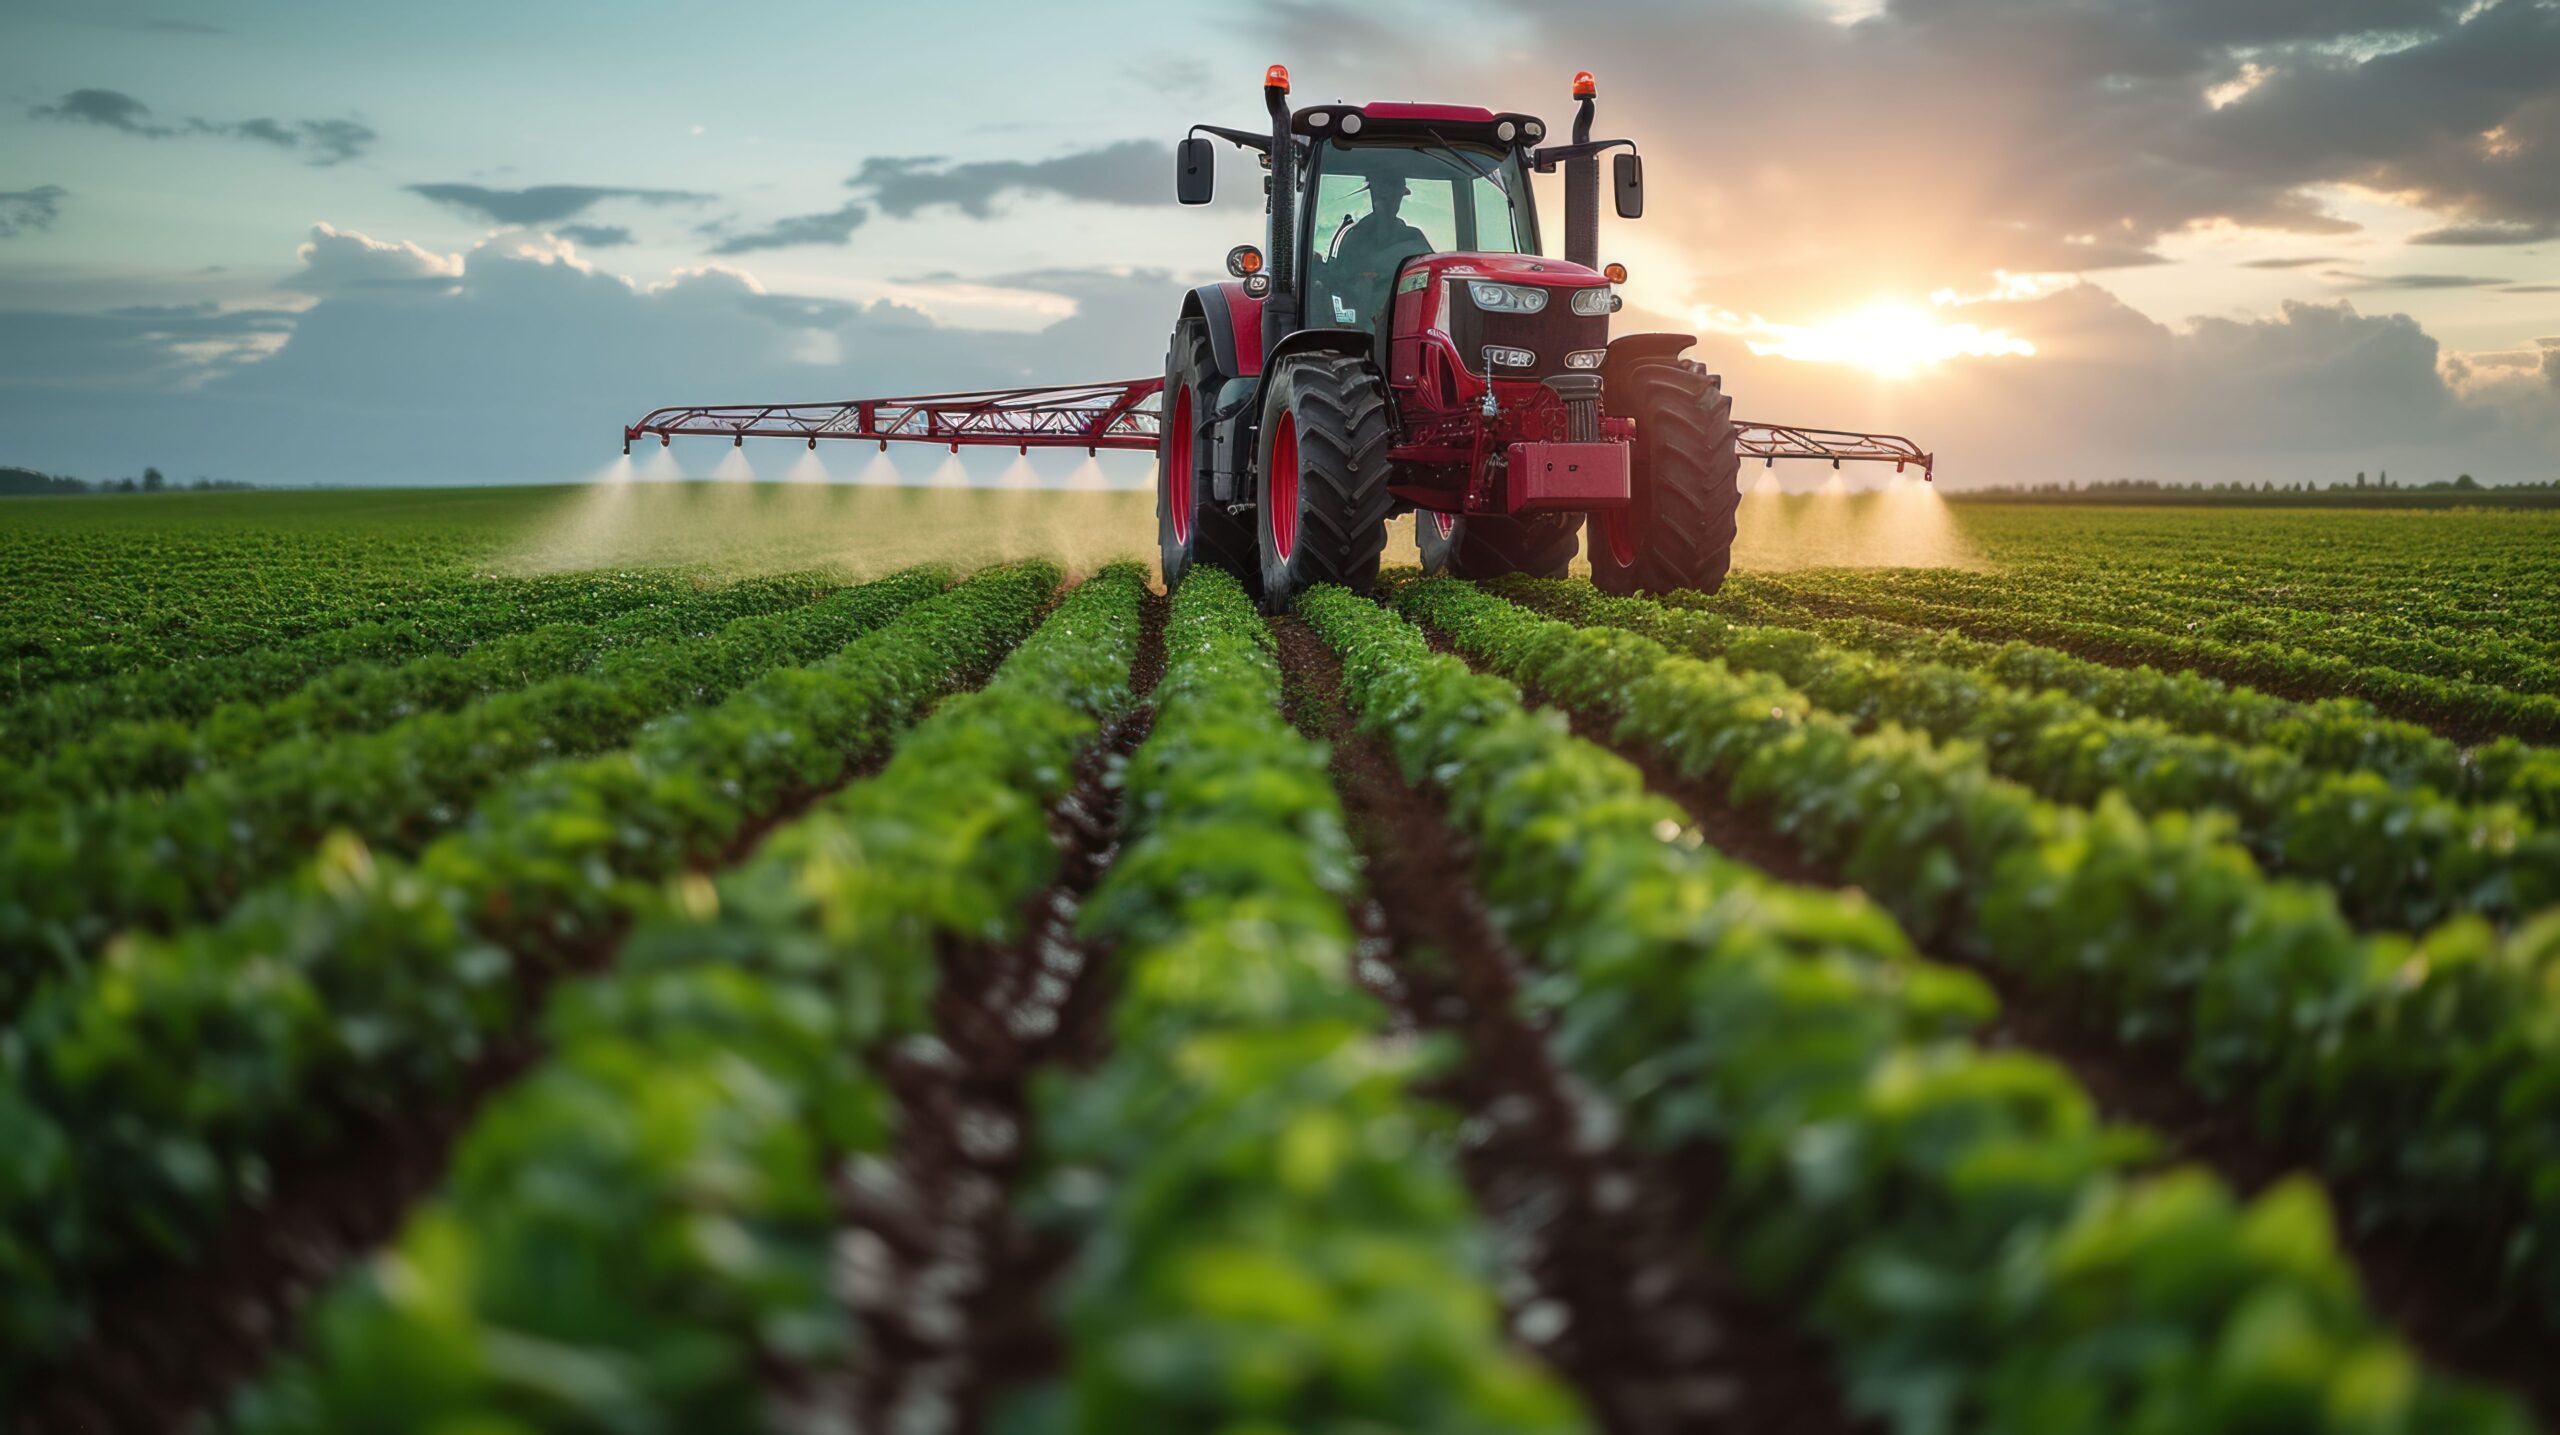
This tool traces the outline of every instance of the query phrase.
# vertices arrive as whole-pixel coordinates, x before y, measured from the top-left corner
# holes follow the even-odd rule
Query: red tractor
[[[656,410],[623,436],[702,434],[930,442],[1156,450],[1160,555],[1168,583],[1199,561],[1233,572],[1275,613],[1312,582],[1371,585],[1393,516],[1412,511],[1425,567],[1469,577],[1566,573],[1589,517],[1593,581],[1613,592],[1717,589],[1730,567],[1742,457],[1888,461],[1930,469],[1934,459],[1901,437],[1737,423],[1719,377],[1683,357],[1692,335],[1608,333],[1624,268],[1597,262],[1599,159],[1612,150],[1615,209],[1625,219],[1643,212],[1642,166],[1631,141],[1590,139],[1597,85],[1578,73],[1572,141],[1550,146],[1536,116],[1422,103],[1289,107],[1287,71],[1275,64],[1265,76],[1267,131],[1198,125],[1177,149],[1177,195],[1185,205],[1211,202],[1218,140],[1256,152],[1266,169],[1267,249],[1245,244],[1228,253],[1230,279],[1190,291],[1174,323],[1164,380],[817,404]],[[1544,258],[1530,174],[1565,173],[1565,253]]]

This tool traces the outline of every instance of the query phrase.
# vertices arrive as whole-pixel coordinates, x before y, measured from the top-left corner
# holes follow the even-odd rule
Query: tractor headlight
[[[1566,362],[1568,369],[1577,370],[1591,370],[1601,368],[1608,352],[1604,349],[1573,351],[1567,355]]]
[[[1606,315],[1612,311],[1614,292],[1612,288],[1604,285],[1574,290],[1572,295],[1571,306],[1574,313],[1585,316]]]
[[[1480,309],[1490,312],[1533,314],[1542,311],[1548,301],[1547,291],[1533,287],[1485,282],[1471,282],[1468,287],[1473,302]]]

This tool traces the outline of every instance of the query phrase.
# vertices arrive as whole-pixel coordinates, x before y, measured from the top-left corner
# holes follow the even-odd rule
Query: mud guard
[[[1248,295],[1240,281],[1223,281],[1191,289],[1184,302],[1182,315],[1199,315],[1207,324],[1214,359],[1221,374],[1230,377],[1257,377],[1263,369],[1260,345],[1262,300]],[[1239,334],[1249,336],[1249,342],[1238,344]]]

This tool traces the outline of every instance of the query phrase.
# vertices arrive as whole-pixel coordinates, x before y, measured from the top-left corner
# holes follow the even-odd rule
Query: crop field
[[[1393,568],[1371,596],[1320,586],[1278,618],[1205,568],[1164,594],[1143,551],[1151,495],[762,487],[228,495],[15,501],[0,516],[0,1428],[30,1432],[1090,1432],[1766,1432],[2510,1435],[2560,1426],[2560,512],[2132,509],[1756,495],[1722,591],[1615,598],[1580,578],[1467,583]]]

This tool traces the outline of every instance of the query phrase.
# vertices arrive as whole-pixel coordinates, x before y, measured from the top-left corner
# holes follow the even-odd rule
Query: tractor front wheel
[[[1415,539],[1424,576],[1452,575],[1472,580],[1484,580],[1517,573],[1537,578],[1560,579],[1566,577],[1580,548],[1581,515],[1577,513],[1542,513],[1520,518],[1485,516],[1464,517],[1428,511],[1415,512]]]
[[[1168,357],[1157,475],[1160,567],[1169,590],[1195,561],[1230,572],[1252,593],[1258,589],[1261,573],[1251,527],[1214,499],[1206,450],[1209,415],[1221,380],[1204,320],[1187,316],[1174,327]]]
[[[1631,504],[1602,512],[1593,523],[1590,556],[1595,587],[1614,594],[1664,593],[1683,588],[1717,592],[1730,569],[1740,491],[1738,434],[1731,416],[1731,401],[1701,365],[1687,361],[1643,364],[1612,381],[1611,408],[1635,419]]]
[[[1414,537],[1422,573],[1428,578],[1452,574],[1465,520],[1459,516],[1430,510],[1418,510],[1413,514]]]
[[[1388,493],[1390,429],[1386,393],[1374,372],[1357,357],[1322,353],[1288,357],[1268,380],[1259,449],[1258,529],[1264,609],[1284,613],[1298,592],[1316,583],[1338,583],[1365,594],[1374,583],[1384,546],[1392,496]]]

